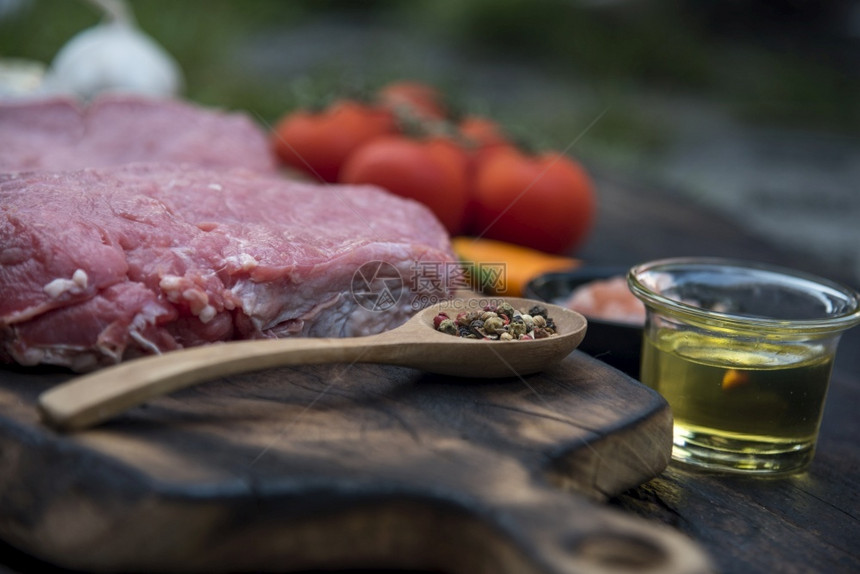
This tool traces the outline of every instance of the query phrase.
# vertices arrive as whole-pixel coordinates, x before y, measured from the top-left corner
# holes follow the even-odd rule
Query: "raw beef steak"
[[[349,336],[374,333],[396,326],[429,300],[446,296],[457,267],[444,229],[427,208],[370,186],[325,186],[292,182],[250,170],[211,170],[173,164],[132,164],[121,167],[62,172],[37,172],[0,175],[0,356],[27,365],[42,363],[65,365],[81,372],[137,355],[231,339],[294,336]],[[385,297],[375,309],[357,297],[351,287],[362,265],[365,274],[382,266],[389,272],[380,284],[369,277],[365,287],[384,289]]]
[[[134,162],[162,162],[189,163],[212,167],[243,167],[265,171],[274,171],[276,163],[264,133],[244,114],[215,111],[179,101],[132,96],[102,96],[85,108],[80,108],[73,100],[61,98],[34,101],[0,102],[0,171],[68,170],[119,165]]]

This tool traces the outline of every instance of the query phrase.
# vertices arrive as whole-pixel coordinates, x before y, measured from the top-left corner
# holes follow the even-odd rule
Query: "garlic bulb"
[[[109,91],[131,92],[154,96],[173,96],[181,91],[183,83],[182,73],[176,61],[159,45],[136,27],[130,12],[124,2],[107,0],[92,0],[103,9],[108,17],[106,22],[80,32],[62,47],[55,57],[45,79],[48,91],[72,94],[83,99],[90,99],[100,92]]]

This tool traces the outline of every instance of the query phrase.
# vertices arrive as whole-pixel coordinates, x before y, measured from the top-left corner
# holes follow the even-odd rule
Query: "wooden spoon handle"
[[[283,366],[340,362],[381,362],[403,360],[403,352],[396,349],[398,345],[389,338],[378,335],[351,339],[317,339],[307,338],[260,340],[202,346],[134,360],[80,377],[45,392],[39,397],[38,408],[44,423],[61,430],[78,430],[97,424],[145,401],[217,377]]]

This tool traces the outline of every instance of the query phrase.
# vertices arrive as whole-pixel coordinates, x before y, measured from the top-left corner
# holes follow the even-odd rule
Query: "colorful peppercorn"
[[[457,314],[454,320],[446,313],[438,313],[433,320],[435,330],[449,334],[472,339],[507,340],[532,340],[550,337],[556,334],[554,321],[548,317],[547,308],[540,306],[534,306],[526,313],[516,310],[507,301],[497,305],[489,304],[480,310],[464,311]]]
[[[458,331],[457,327],[454,322],[450,318],[446,318],[442,320],[436,328],[441,332],[453,335],[457,335]]]

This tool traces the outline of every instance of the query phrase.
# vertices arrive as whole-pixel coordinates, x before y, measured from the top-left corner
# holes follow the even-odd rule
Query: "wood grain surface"
[[[860,420],[857,416],[860,392],[860,327],[844,334],[836,359],[815,458],[808,472],[780,479],[736,477],[690,470],[673,463],[660,476],[611,500],[609,504],[657,523],[668,524],[697,541],[708,553],[718,571],[725,574],[769,574],[775,572],[845,574],[860,573],[860,441]],[[695,203],[687,196],[648,182],[647,178],[627,178],[608,173],[597,173],[601,197],[599,222],[583,251],[577,254],[590,265],[630,265],[659,258],[691,255],[736,257],[782,265],[818,274],[860,288],[845,268],[829,265],[811,253],[772,244],[759,230],[742,227],[738,222]]]
[[[493,381],[459,379],[398,367],[344,364],[276,369],[216,380],[151,401],[100,427],[65,436],[41,425],[34,404],[40,392],[70,377],[65,371],[0,369],[0,537],[17,549],[62,567],[98,571],[294,571],[339,568],[403,568],[458,573],[709,572],[708,560],[685,536],[597,503],[658,475],[669,461],[672,416],[662,398],[632,379],[577,351],[557,366],[543,374]]]

